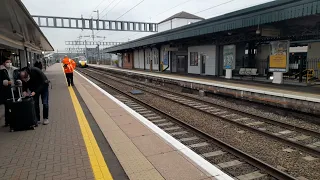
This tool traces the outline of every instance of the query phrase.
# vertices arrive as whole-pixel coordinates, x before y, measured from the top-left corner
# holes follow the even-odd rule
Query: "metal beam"
[[[123,31],[149,32],[157,32],[157,23],[134,22],[124,21],[103,20],[99,19],[74,18],[70,17],[65,17],[45,16],[33,15],[32,17],[34,18],[37,23],[39,27],[54,28],[80,29],[100,30]],[[136,28],[132,26],[129,25],[133,24],[139,27],[145,27],[143,28]],[[150,28],[146,28],[147,25]],[[144,25],[146,26],[141,26]]]
[[[85,52],[86,50],[86,48],[65,48],[66,51],[77,52]]]
[[[98,51],[98,49],[99,48],[65,48],[66,51],[75,51],[79,52],[90,51]],[[103,50],[104,49],[99,49],[99,50]]]
[[[95,45],[110,46],[122,44],[122,42],[106,42],[90,41],[65,41],[65,45]]]

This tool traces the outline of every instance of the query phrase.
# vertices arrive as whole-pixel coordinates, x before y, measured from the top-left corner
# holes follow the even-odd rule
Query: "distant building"
[[[164,20],[159,23],[158,24],[158,32],[161,32],[176,28],[190,24],[196,22],[204,20],[205,19],[198,16],[182,11],[182,12],[176,14]]]

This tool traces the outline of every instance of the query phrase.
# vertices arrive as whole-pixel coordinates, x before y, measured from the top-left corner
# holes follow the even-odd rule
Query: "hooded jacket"
[[[28,89],[32,92],[34,92],[37,94],[39,94],[44,88],[49,86],[49,81],[45,74],[39,69],[35,67],[32,67],[28,68],[24,68],[24,70],[26,70],[29,75],[30,78],[28,82],[22,82],[23,86],[23,91],[27,91]]]
[[[68,58],[67,56],[66,58],[64,58],[62,62],[63,64],[64,72],[67,73],[73,73],[74,69],[76,68],[76,64],[73,60]]]

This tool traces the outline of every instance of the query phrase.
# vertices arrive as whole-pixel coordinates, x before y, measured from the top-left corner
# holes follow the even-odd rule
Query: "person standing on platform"
[[[48,64],[47,66],[47,61],[44,57],[43,59],[43,63],[45,71],[46,71]]]
[[[21,85],[22,82],[18,79],[19,73],[18,68],[12,66],[12,63],[10,59],[8,58],[1,58],[4,59],[3,64],[0,68],[1,87],[0,100],[1,98],[1,104],[4,104],[5,108],[5,127],[9,126],[10,122],[10,114],[9,110],[10,108],[8,102],[9,99],[13,99],[12,98],[11,86],[16,84]],[[16,96],[17,89],[14,89],[14,93]]]
[[[43,66],[41,61],[39,60],[41,59],[36,59],[38,60],[34,63],[34,67],[36,67],[40,69],[41,71],[43,68]]]
[[[43,124],[45,125],[49,124],[48,115],[49,117],[49,81],[45,74],[40,70],[38,68],[32,67],[26,67],[22,69],[21,68],[20,77],[22,81],[23,89],[23,96],[25,97],[29,95],[32,96],[35,102],[35,108],[38,124],[40,124],[40,110],[39,103],[40,95],[43,106]],[[31,94],[27,94],[28,90],[32,93]]]
[[[66,55],[65,56],[62,62],[64,70],[64,72],[66,76],[68,84],[68,86],[74,86],[73,79],[73,72],[76,67],[76,63]]]

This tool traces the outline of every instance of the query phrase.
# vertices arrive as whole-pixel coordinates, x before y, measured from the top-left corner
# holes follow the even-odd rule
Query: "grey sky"
[[[36,15],[58,16],[69,17],[81,17],[82,13],[84,17],[97,17],[97,13],[92,12],[97,9],[100,11],[100,19],[116,19],[142,0],[62,0],[22,0],[22,1],[28,9],[31,14]],[[158,22],[178,12],[185,11],[193,14],[200,11],[219,4],[230,1],[231,0],[151,0],[144,0],[141,4],[125,15],[119,20]],[[42,30],[56,50],[64,51],[66,47],[71,47],[64,45],[64,41],[72,40],[76,40],[79,35],[90,35],[93,33],[88,30],[80,31],[82,30],[77,30],[42,28]],[[196,14],[197,15],[204,18],[209,18],[248,7],[272,1],[273,0],[235,0],[231,2],[209,10]],[[105,40],[101,39],[97,39],[101,41],[119,41],[121,42],[135,39],[144,36],[152,34],[150,33],[123,32],[107,31],[101,31],[97,34],[100,36],[106,36]],[[185,3],[173,9],[165,11],[184,2]]]

